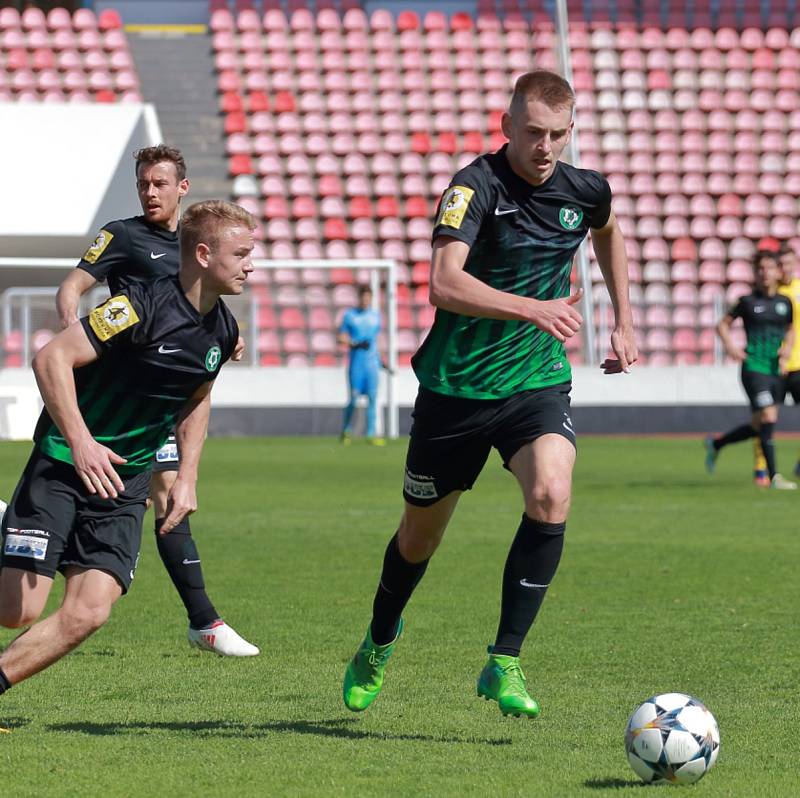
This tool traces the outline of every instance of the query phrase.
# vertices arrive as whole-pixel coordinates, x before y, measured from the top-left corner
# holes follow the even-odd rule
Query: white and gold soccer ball
[[[696,782],[714,766],[719,752],[720,738],[717,722],[709,710],[697,699],[681,693],[667,693],[652,697],[640,705],[632,714],[626,728],[625,743],[628,760],[635,773],[646,783],[668,782],[675,784],[687,784]]]

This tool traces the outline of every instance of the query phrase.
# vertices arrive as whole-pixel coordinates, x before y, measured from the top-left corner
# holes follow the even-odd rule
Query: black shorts
[[[785,392],[784,383],[784,378],[778,375],[770,375],[742,369],[741,374],[741,381],[748,398],[752,411],[756,412],[770,406],[780,404],[783,400]]]
[[[2,526],[3,548],[0,557],[0,566],[17,568],[50,577],[72,565],[105,571],[114,576],[126,593],[134,576],[139,554],[142,524],[149,492],[150,471],[122,477],[125,489],[116,499],[103,499],[89,494],[72,465],[47,457],[34,448],[5,514]]]
[[[787,395],[791,395],[794,403],[794,405],[800,405],[800,371],[791,371],[786,374],[783,379],[783,390],[781,398],[784,403]]]
[[[155,453],[154,457],[152,470],[156,472],[175,471],[179,470],[180,460],[176,439],[174,434],[169,436],[166,443]]]
[[[471,489],[487,459],[492,447],[497,449],[506,467],[513,456],[521,447],[548,433],[561,435],[575,445],[575,438],[570,411],[570,382],[555,386],[525,391],[504,399],[484,400],[457,398],[420,388],[415,404],[406,463],[403,496],[409,503],[419,506],[430,506],[453,491]]]

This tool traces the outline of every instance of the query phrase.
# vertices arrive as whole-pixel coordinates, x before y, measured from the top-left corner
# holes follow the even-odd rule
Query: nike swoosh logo
[[[529,582],[524,578],[520,580],[520,584],[524,587],[533,588],[546,588],[550,585],[544,584],[540,584]]]
[[[519,211],[519,208],[515,208],[505,209],[501,210],[498,206],[494,211],[495,216],[500,216],[509,214],[514,213]]]
[[[162,253],[156,254],[151,251],[150,254],[150,258],[154,260],[164,257],[167,253]]]
[[[202,561],[199,559],[191,560],[184,558],[182,562],[183,565],[196,564],[200,563]]]
[[[168,354],[177,353],[183,350],[180,348],[167,348],[163,345],[160,345],[158,351],[159,353],[164,354]]]

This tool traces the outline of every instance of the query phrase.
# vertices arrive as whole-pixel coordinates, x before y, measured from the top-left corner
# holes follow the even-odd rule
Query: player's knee
[[[37,620],[41,612],[40,609],[17,604],[10,603],[6,606],[5,602],[0,608],[0,626],[10,629],[17,629],[29,626]]]
[[[87,638],[105,624],[110,615],[111,605],[103,603],[95,604],[89,604],[82,602],[72,602],[63,606],[60,611],[60,619],[62,630],[66,637],[75,642],[79,642]]]
[[[409,562],[420,562],[430,558],[440,543],[444,532],[445,527],[427,522],[416,515],[412,517],[406,512],[402,518],[398,530],[398,547],[402,556]]]
[[[557,523],[566,520],[569,508],[571,496],[571,479],[557,477],[535,484],[531,493],[526,499],[526,513],[529,517],[548,522]]]

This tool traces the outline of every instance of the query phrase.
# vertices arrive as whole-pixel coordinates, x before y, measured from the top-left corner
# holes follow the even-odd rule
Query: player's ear
[[[188,193],[189,187],[189,179],[185,178],[179,182],[178,187],[178,192],[180,197],[184,196]]]
[[[501,130],[504,136],[509,139],[511,138],[511,130],[512,120],[510,115],[508,112],[504,112],[501,119]]]
[[[195,257],[198,264],[204,269],[208,268],[210,253],[210,249],[208,245],[202,242],[197,244],[195,252]]]

